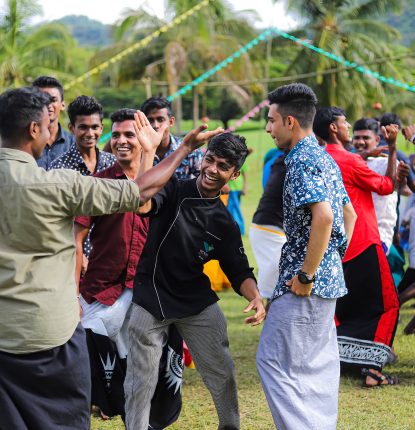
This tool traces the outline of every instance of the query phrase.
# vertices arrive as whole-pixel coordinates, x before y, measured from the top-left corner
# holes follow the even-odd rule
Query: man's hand
[[[82,260],[81,275],[83,275],[84,276],[87,270],[88,264],[88,258],[87,258],[84,253],[82,256]]]
[[[397,172],[397,180],[399,185],[402,186],[406,184],[407,182],[407,178],[409,175],[410,168],[404,161],[400,161],[398,165]]]
[[[163,134],[168,126],[168,124],[163,124],[157,132],[153,129],[144,113],[138,110],[134,115],[135,120],[134,125],[135,132],[138,140],[144,152],[150,153],[155,151],[159,145],[162,139]]]
[[[252,310],[256,310],[256,311],[255,315],[245,318],[245,322],[246,324],[250,324],[253,326],[259,325],[264,319],[266,314],[266,311],[261,297],[255,297],[243,311],[245,313],[246,313]]]
[[[381,156],[382,157],[387,157],[388,155],[384,152],[387,151],[387,148],[383,147],[377,147],[367,152],[367,156],[370,157],[377,157]]]
[[[402,129],[402,132],[406,140],[407,140],[415,144],[415,142],[410,140],[415,136],[415,125],[410,125]]]
[[[399,126],[395,124],[391,124],[386,126],[382,126],[381,129],[383,135],[387,143],[389,148],[394,147],[396,146],[397,134],[398,136],[399,130]]]
[[[292,293],[298,296],[300,296],[307,297],[311,295],[311,291],[313,286],[313,283],[307,284],[302,284],[299,280],[297,275],[290,280],[285,284],[290,288]]]
[[[213,137],[219,134],[224,132],[224,128],[218,128],[214,130],[204,132],[208,126],[207,124],[203,124],[190,132],[185,136],[183,140],[182,145],[188,148],[192,152],[201,146],[207,141]]]

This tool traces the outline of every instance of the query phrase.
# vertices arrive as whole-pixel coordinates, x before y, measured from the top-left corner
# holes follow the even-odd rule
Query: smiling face
[[[111,147],[113,153],[116,157],[119,163],[127,163],[133,160],[139,159],[141,155],[141,146],[138,141],[134,126],[134,120],[126,120],[121,122],[114,122],[112,126]]]
[[[199,189],[203,196],[208,197],[215,197],[225,184],[226,184],[231,180],[235,179],[239,176],[240,172],[236,170],[235,166],[231,165],[225,158],[221,158],[217,156],[212,152],[208,150],[203,158],[201,168],[200,174],[197,179],[197,184]]]
[[[69,124],[69,129],[75,137],[77,147],[82,153],[82,150],[87,150],[95,147],[99,140],[101,136],[103,127],[100,117],[99,113],[95,113],[91,115],[77,115],[76,117],[75,124]]]
[[[365,151],[370,151],[378,145],[379,141],[379,137],[374,131],[370,130],[355,130],[353,133],[353,137],[352,141],[353,145],[358,153],[361,153]]]
[[[281,149],[285,149],[290,148],[292,136],[292,129],[289,124],[288,118],[283,118],[278,111],[278,104],[272,104],[269,109],[268,116],[268,120],[266,126],[266,132],[270,134],[277,146]]]
[[[47,93],[51,96],[52,100],[48,107],[49,117],[51,122],[58,122],[60,113],[65,109],[65,104],[61,96],[60,92],[58,88],[51,87],[51,88],[48,87],[44,88],[40,88],[40,90]]]

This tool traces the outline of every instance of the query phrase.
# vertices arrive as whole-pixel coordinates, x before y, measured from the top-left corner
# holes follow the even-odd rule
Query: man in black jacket
[[[203,264],[212,259],[217,259],[238,294],[243,295],[250,303],[243,311],[256,310],[255,315],[246,318],[245,322],[254,325],[260,324],[264,318],[265,311],[252,270],[249,266],[238,227],[220,200],[220,190],[228,181],[236,178],[247,154],[247,149],[244,138],[224,132],[210,141],[202,163],[200,175],[195,179],[180,181],[174,178],[152,199],[151,208],[145,215],[151,216],[147,241],[137,268],[133,294],[133,305],[129,329],[130,339],[130,353],[125,384],[127,428],[144,430],[148,428],[150,404],[157,382],[160,356],[170,325],[175,324],[188,346],[196,366],[213,398],[219,418],[219,429],[239,429],[239,416],[234,367],[229,351],[225,317],[217,304],[218,298],[211,289],[209,279],[203,272]],[[179,389],[179,383],[171,389]],[[172,386],[175,380],[171,374]]]

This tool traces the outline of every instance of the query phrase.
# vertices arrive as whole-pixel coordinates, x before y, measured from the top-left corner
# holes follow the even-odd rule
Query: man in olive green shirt
[[[73,231],[73,216],[88,215],[94,216],[120,212],[136,211],[163,187],[183,158],[220,130],[202,133],[203,126],[189,133],[178,150],[155,167],[151,169],[156,149],[163,134],[154,131],[141,111],[136,114],[136,132],[143,149],[142,174],[134,181],[100,179],[82,176],[77,172],[65,169],[48,171],[38,168],[35,160],[40,156],[49,138],[49,119],[47,107],[51,97],[35,88],[21,88],[7,91],[0,95],[0,367],[0,429],[29,429],[34,430],[60,428],[79,430],[89,429],[90,387],[89,363],[83,330],[79,323],[79,308],[75,278],[75,245]]]

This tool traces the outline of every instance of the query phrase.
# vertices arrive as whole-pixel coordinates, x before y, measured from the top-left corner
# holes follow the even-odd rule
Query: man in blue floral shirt
[[[160,127],[167,123],[168,127],[164,133],[162,140],[157,150],[155,160],[155,164],[171,154],[178,148],[181,143],[182,139],[171,134],[170,129],[175,125],[175,118],[173,115],[170,102],[166,98],[158,97],[151,97],[145,101],[141,107],[141,111],[144,112],[153,128],[158,131]],[[203,154],[202,149],[197,149],[191,153],[182,161],[181,165],[177,168],[175,173],[178,179],[189,179],[197,177],[199,175]]]
[[[317,102],[314,92],[304,84],[291,84],[278,88],[269,94],[270,107],[266,129],[280,149],[290,149],[285,161],[287,169],[283,195],[284,211],[284,228],[287,238],[280,260],[280,275],[260,340],[257,356],[257,365],[265,393],[276,425],[279,430],[299,430],[304,429],[335,430],[337,421],[338,395],[340,368],[334,317],[336,299],[347,293],[343,276],[341,260],[352,234],[356,216],[343,184],[341,174],[334,160],[320,147],[312,131]]]

